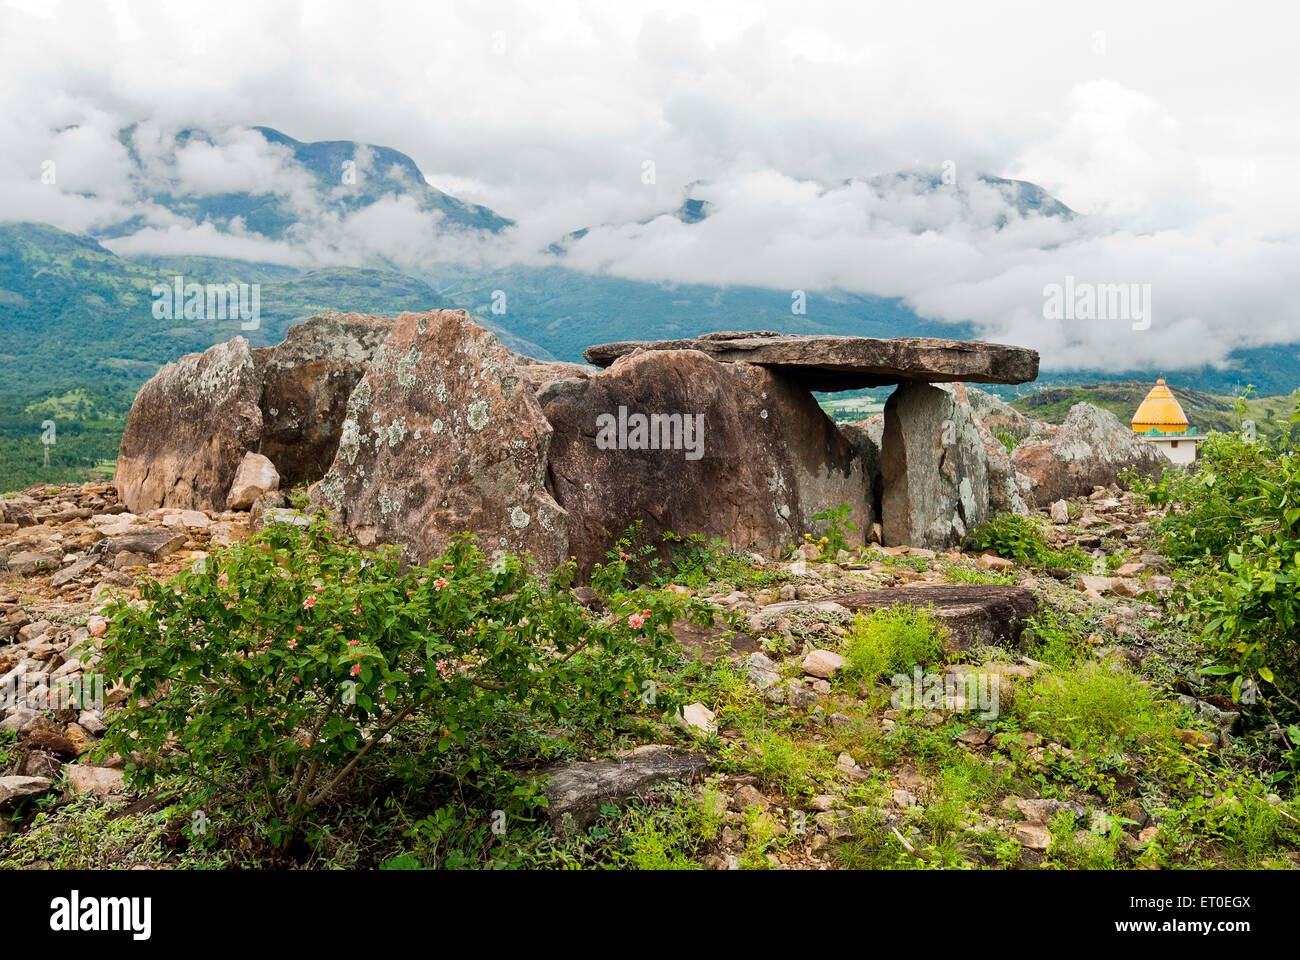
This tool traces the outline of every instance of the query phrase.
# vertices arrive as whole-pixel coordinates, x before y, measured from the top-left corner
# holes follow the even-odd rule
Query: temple
[[[1197,445],[1205,437],[1191,427],[1185,413],[1163,378],[1160,378],[1137,409],[1131,423],[1134,432],[1157,447],[1173,462],[1179,464],[1189,464],[1196,460]]]

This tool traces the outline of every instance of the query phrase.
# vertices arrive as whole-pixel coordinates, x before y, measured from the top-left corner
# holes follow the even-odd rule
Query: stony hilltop
[[[1161,554],[1156,529],[1167,510],[1124,488],[1134,477],[1160,477],[1164,463],[1110,413],[1080,403],[1058,427],[1033,420],[967,383],[1024,381],[1037,374],[1033,351],[984,343],[720,333],[694,340],[593,345],[584,364],[542,363],[513,354],[465,313],[445,311],[387,319],[327,314],[293,328],[282,345],[256,350],[239,338],[165,366],[135,398],[114,483],[39,487],[0,500],[0,682],[15,694],[0,703],[0,859],[8,865],[184,866],[226,864],[446,865],[452,848],[462,865],[628,865],[640,868],[1297,865],[1296,802],[1247,781],[1254,754],[1242,734],[1241,707],[1196,671],[1201,651],[1183,625],[1179,567]],[[539,811],[496,833],[484,826],[498,801],[487,780],[441,779],[442,758],[457,755],[456,730],[395,727],[407,712],[376,706],[357,747],[374,765],[322,792],[310,815],[338,828],[309,842],[268,833],[251,792],[189,794],[185,778],[142,786],[135,770],[185,759],[184,741],[123,750],[112,725],[171,708],[189,668],[146,690],[108,680],[100,696],[50,703],[58,690],[86,690],[102,662],[165,601],[185,605],[234,588],[246,546],[297,564],[294,535],[322,525],[369,550],[394,545],[430,596],[453,595],[466,564],[456,545],[471,534],[495,567],[520,554],[537,577],[569,569],[555,596],[566,622],[633,630],[633,645],[617,663],[618,718],[594,724],[578,710],[535,719],[479,673],[516,650],[509,635],[524,622],[467,618],[464,631],[496,638],[470,656],[440,655],[438,676],[472,678],[469,695],[511,719],[468,732]],[[254,628],[238,659],[287,655],[346,623],[290,627],[364,574],[364,563],[336,583],[279,577],[295,599],[283,610],[240,608],[233,592],[212,614],[279,624]],[[821,412],[810,392],[827,384],[898,385],[882,416],[839,428]],[[651,685],[680,704],[661,716],[627,658],[654,626],[672,642]],[[115,841],[71,850],[60,838],[109,810]],[[530,670],[587,662],[559,633]],[[265,704],[300,678],[267,662]],[[311,750],[334,707],[315,728],[286,734]],[[366,639],[338,641],[345,662]]]

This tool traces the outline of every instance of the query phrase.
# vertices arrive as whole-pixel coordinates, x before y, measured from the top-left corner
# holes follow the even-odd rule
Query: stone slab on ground
[[[980,646],[1015,646],[1019,644],[1026,621],[1034,615],[1037,605],[1033,592],[1026,587],[991,584],[937,584],[860,591],[836,596],[835,601],[846,608],[856,611],[874,611],[905,604],[921,607],[932,606],[937,617],[951,630],[950,645],[960,651]]]
[[[553,827],[558,830],[567,828],[566,814],[571,815],[573,828],[582,831],[599,817],[601,806],[606,803],[621,804],[633,797],[642,795],[651,788],[668,781],[690,781],[707,769],[709,760],[704,754],[685,752],[666,745],[647,745],[631,750],[616,760],[552,763],[538,769],[535,775],[544,781],[543,792],[549,802],[547,813]]]

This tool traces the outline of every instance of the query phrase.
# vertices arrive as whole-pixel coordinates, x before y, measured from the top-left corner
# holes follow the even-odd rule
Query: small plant
[[[768,869],[771,865],[767,858],[769,851],[782,845],[788,835],[782,832],[778,823],[773,816],[765,812],[761,806],[756,804],[748,806],[744,813],[745,843],[744,850],[739,860],[739,868],[748,870]]]
[[[944,573],[945,580],[950,583],[995,584],[1008,584],[1016,582],[1014,574],[989,570],[983,570],[976,567],[970,562],[964,560],[948,566]]]
[[[1014,709],[1026,726],[1074,747],[1118,746],[1140,741],[1170,750],[1180,742],[1179,728],[1173,710],[1159,700],[1152,689],[1114,661],[1089,661],[1058,667],[1042,674],[1017,694]]]
[[[716,587],[731,589],[756,589],[781,584],[790,578],[784,571],[756,570],[750,557],[718,538],[708,538],[699,534],[681,535],[665,531],[658,544],[641,542],[643,521],[638,520],[629,527],[607,555],[611,562],[624,564],[628,570],[624,586],[631,587],[641,584],[653,586],[679,585],[702,593]]]
[[[1108,829],[1094,831],[1076,830],[1075,818],[1072,812],[1063,809],[1058,812],[1049,827],[1051,837],[1048,866],[1059,865],[1067,869],[1088,870],[1113,870],[1119,866],[1125,841],[1125,834],[1121,824],[1113,822]]]
[[[824,765],[824,758],[815,750],[786,735],[765,727],[746,731],[742,753],[733,754],[733,760],[738,767],[752,773],[768,784],[776,787],[791,797],[812,795],[811,777]]]
[[[655,800],[665,800],[630,809],[627,816],[628,823],[624,835],[628,850],[627,859],[629,865],[638,870],[697,870],[702,868],[698,858],[704,846],[716,837],[724,825],[727,807],[726,797],[715,790],[706,788],[697,792],[679,785],[662,788]]]
[[[848,552],[849,548],[846,531],[856,533],[859,528],[854,522],[848,519],[852,509],[851,505],[846,503],[814,515],[812,519],[816,522],[822,522],[826,524],[825,532],[819,541],[823,557],[834,559],[841,550]]]
[[[1046,525],[1041,518],[1008,513],[1002,513],[989,519],[969,533],[966,540],[967,548],[973,550],[990,550],[1005,558],[1027,566],[1085,569],[1091,566],[1091,558],[1077,546],[1064,551],[1053,548],[1046,540]]]
[[[844,655],[846,660],[845,677],[854,680],[872,680],[886,673],[910,670],[912,666],[932,664],[941,659],[948,630],[929,609],[900,605],[857,616],[845,642]]]

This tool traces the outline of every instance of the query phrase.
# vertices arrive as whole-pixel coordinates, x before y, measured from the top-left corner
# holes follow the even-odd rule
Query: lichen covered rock
[[[546,490],[546,464],[552,431],[528,383],[522,378],[505,346],[461,310],[401,315],[350,396],[334,463],[312,494],[362,545],[399,544],[411,562],[423,562],[443,551],[454,534],[476,534],[484,551],[530,552],[538,566],[554,567],[568,556],[567,516]]]
[[[388,318],[326,312],[291,327],[282,343],[263,351],[263,385],[260,401],[263,417],[263,430],[258,451],[274,464],[286,488],[320,479],[333,461],[346,411],[347,401],[369,362],[387,337],[392,321]]]
[[[235,473],[246,452],[257,447],[262,431],[260,365],[244,337],[237,337],[199,354],[191,354],[161,368],[141,389],[133,402],[120,446],[115,482],[119,497],[131,512],[141,514],[160,507],[213,511],[223,510]]]
[[[1046,441],[1021,443],[1012,454],[1012,461],[1017,471],[1029,478],[1031,507],[1044,507],[1057,500],[1087,495],[1097,486],[1108,486],[1118,481],[1122,473],[1128,469],[1147,476],[1159,474],[1170,463],[1157,448],[1138,437],[1112,413],[1087,403],[1079,403],[1072,407],[1063,424]]]
[[[775,554],[816,527],[813,515],[847,503],[858,529],[857,543],[871,524],[870,497],[861,461],[848,441],[820,409],[812,395],[784,375],[748,364],[719,362],[696,350],[655,350],[624,355],[595,377],[556,380],[538,394],[547,417],[556,430],[550,453],[550,478],[557,502],[569,513],[571,549],[583,571],[590,568],[634,522],[642,521],[641,542],[658,545],[666,532],[721,538],[735,547]]]

